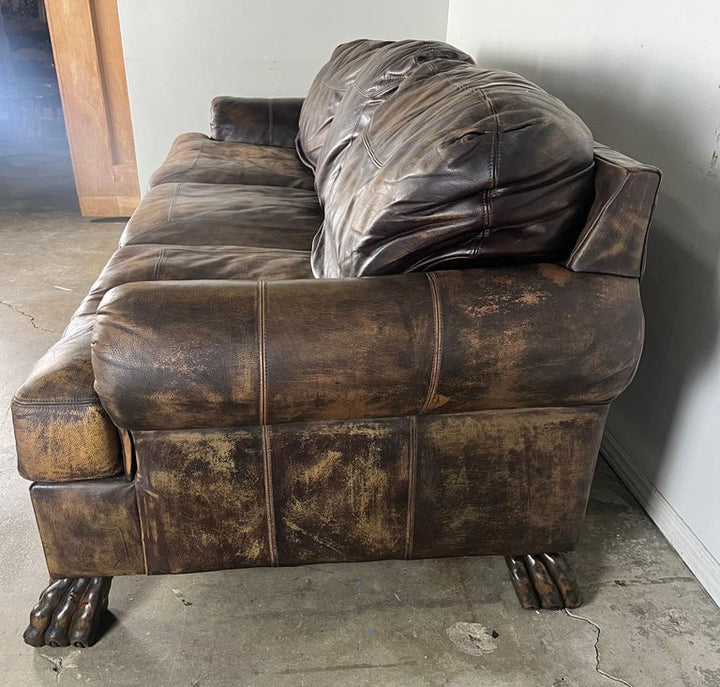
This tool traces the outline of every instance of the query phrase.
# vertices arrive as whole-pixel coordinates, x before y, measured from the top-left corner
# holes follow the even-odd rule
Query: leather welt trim
[[[432,300],[434,320],[434,339],[433,360],[426,399],[420,411],[421,414],[428,412],[434,405],[436,401],[440,370],[442,353],[442,313],[437,284],[437,276],[433,273],[429,272],[425,273],[428,280]]]
[[[373,163],[380,169],[383,167],[383,163],[376,155],[373,149],[369,139],[367,135],[367,131],[368,130],[364,129],[361,134],[361,140],[365,148],[368,155]]]
[[[408,460],[408,495],[407,518],[406,532],[405,559],[412,559],[413,547],[415,516],[415,503],[417,460],[417,418],[414,416],[410,418]]]
[[[267,366],[266,351],[265,328],[265,317],[266,283],[262,280],[258,280],[257,307],[257,329],[259,361],[259,421],[262,426],[267,425]]]
[[[266,515],[268,534],[268,546],[271,566],[278,566],[278,558],[276,528],[274,508],[274,495],[272,465],[269,430],[268,426],[262,426],[262,443],[264,474],[264,485],[265,495]]]
[[[46,406],[88,406],[93,405],[101,408],[103,407],[98,398],[90,399],[64,400],[30,399],[23,399],[13,398],[12,402],[14,405],[27,406],[37,406],[41,407]]]

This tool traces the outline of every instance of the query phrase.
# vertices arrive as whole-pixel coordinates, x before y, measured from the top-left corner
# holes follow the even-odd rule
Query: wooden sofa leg
[[[77,577],[52,580],[48,587],[42,593],[38,602],[31,612],[29,625],[23,635],[24,642],[37,648],[43,646],[60,647],[72,645],[78,647],[88,647],[94,643],[102,617],[108,606],[108,598],[112,577]]]
[[[563,553],[542,553],[521,556],[507,556],[505,559],[516,594],[522,607],[526,609],[535,609],[544,608],[549,609],[576,608],[582,604],[574,572]]]

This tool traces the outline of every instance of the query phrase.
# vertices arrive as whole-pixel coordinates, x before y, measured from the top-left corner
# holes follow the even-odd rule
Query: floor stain
[[[498,648],[495,639],[500,636],[496,631],[487,629],[483,626],[477,623],[458,622],[446,629],[447,636],[460,651],[472,655],[482,655],[493,652]]]

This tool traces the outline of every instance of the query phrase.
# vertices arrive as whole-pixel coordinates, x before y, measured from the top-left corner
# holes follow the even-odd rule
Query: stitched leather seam
[[[270,445],[269,427],[266,425],[262,425],[262,443],[264,470],[265,500],[268,535],[268,543],[271,566],[278,566],[278,560],[276,528],[274,509],[272,468]]]
[[[198,151],[197,155],[191,166],[188,169],[188,171],[193,170],[197,165],[201,156],[205,149],[206,143],[210,139],[206,139],[201,141]]]
[[[405,554],[405,559],[411,559],[413,551],[415,508],[416,474],[417,466],[417,418],[413,415],[410,419],[409,438],[409,446],[408,487],[408,503]]]
[[[334,91],[341,92],[345,92],[349,90],[346,86],[345,88],[338,86],[334,85],[323,80],[319,81],[323,86],[329,90]]]
[[[367,129],[364,129],[361,134],[361,139],[368,154],[373,163],[380,169],[382,170],[383,164],[375,154],[373,150],[369,140],[367,136]]]
[[[174,215],[176,202],[180,191],[180,189],[184,182],[179,182],[176,186],[168,208],[167,221],[171,225],[174,221]]]
[[[12,403],[16,405],[27,406],[67,406],[71,407],[76,406],[83,406],[94,405],[102,409],[102,405],[98,399],[62,400],[26,399],[13,399]]]
[[[151,281],[160,281],[160,274],[161,264],[163,261],[165,254],[165,249],[161,248],[159,252],[158,257],[155,264],[151,278]]]
[[[499,124],[497,111],[488,93],[483,89],[470,85],[458,82],[454,79],[446,72],[442,72],[438,75],[459,90],[472,91],[482,98],[493,116],[495,128],[490,158],[490,169],[491,181],[490,188],[486,189],[483,194],[483,203],[485,211],[486,227],[491,226],[492,220],[492,206],[490,199],[492,189],[496,188],[498,177],[497,172],[499,160],[497,158],[497,152],[499,136]],[[480,244],[486,235],[480,237]],[[479,250],[479,245],[475,250]]]
[[[429,411],[437,394],[441,361],[442,337],[442,314],[435,273],[425,273],[428,280],[433,307],[434,323],[434,342],[433,361],[426,399],[419,413],[423,414]]]
[[[135,498],[138,511],[138,516],[144,565],[146,574],[150,574],[150,569],[148,559],[149,538],[146,531],[147,523],[147,515],[144,502],[141,498],[141,490],[138,486],[143,480],[140,470],[140,457],[136,454]]]
[[[259,421],[262,426],[267,425],[267,368],[265,338],[265,280],[258,280],[258,287],[257,318],[259,358],[259,373],[260,377],[259,382]]]

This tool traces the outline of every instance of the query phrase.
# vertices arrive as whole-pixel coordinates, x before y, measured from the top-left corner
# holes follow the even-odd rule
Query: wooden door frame
[[[137,170],[123,54],[116,0],[45,0],[45,5],[79,202],[82,215],[92,217],[122,217],[131,215],[140,200]]]

